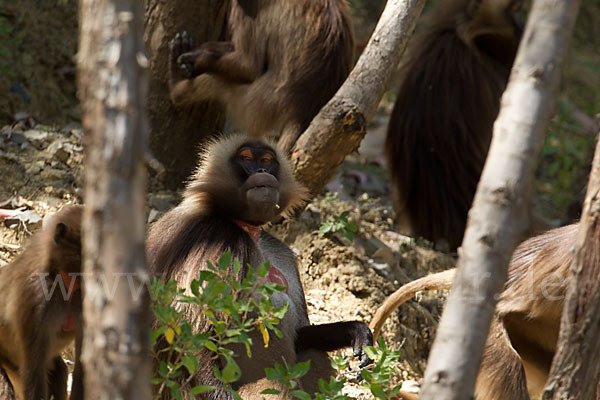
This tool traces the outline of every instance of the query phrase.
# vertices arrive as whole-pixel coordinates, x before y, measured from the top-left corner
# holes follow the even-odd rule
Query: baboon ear
[[[64,239],[67,233],[68,228],[67,227],[65,223],[59,222],[56,226],[54,236],[54,241],[57,245],[58,244]]]

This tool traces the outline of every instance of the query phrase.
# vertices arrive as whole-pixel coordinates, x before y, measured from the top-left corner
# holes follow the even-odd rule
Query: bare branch
[[[85,377],[85,397],[97,399],[147,399],[151,397],[150,384],[151,364],[148,359],[150,314],[147,286],[149,274],[145,264],[145,172],[143,157],[147,151],[148,127],[144,113],[147,81],[145,73],[147,61],[143,55],[143,4],[135,0],[81,0],[80,5],[79,88],[84,110],[83,126],[88,136],[86,166],[86,205],[83,230],[84,276],[84,308],[85,330],[82,359]]]
[[[600,341],[597,340],[600,334],[600,253],[599,249],[600,237],[600,141],[598,141],[596,147],[586,198],[580,223],[574,258],[569,277],[557,349],[548,380],[542,399],[595,399],[597,382],[600,377]]]
[[[476,378],[497,298],[505,282],[508,264],[519,235],[528,226],[527,207],[535,165],[555,102],[561,70],[580,0],[537,0],[533,5],[507,88],[502,99],[501,111],[494,126],[494,136],[469,217],[458,265],[457,273],[429,359],[420,399],[440,400],[472,398]]]
[[[312,195],[316,195],[334,175],[344,158],[358,147],[366,132],[366,126],[372,119],[389,81],[395,72],[401,57],[412,34],[417,20],[425,3],[425,0],[388,0],[387,4],[368,44],[348,78],[336,94],[322,109],[296,143],[292,155],[296,178],[310,190]]]

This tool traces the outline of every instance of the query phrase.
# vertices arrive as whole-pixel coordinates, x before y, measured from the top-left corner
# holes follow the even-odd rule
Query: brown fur
[[[311,393],[318,389],[317,380],[332,373],[325,351],[353,345],[355,352],[362,349],[362,344],[372,344],[372,336],[365,323],[347,322],[310,326],[304,294],[293,252],[286,244],[261,231],[257,242],[234,221],[241,218],[246,207],[244,197],[239,190],[245,186],[236,172],[233,157],[242,145],[259,143],[275,151],[279,167],[277,179],[279,183],[279,208],[272,218],[287,214],[302,202],[306,192],[294,179],[287,158],[269,141],[241,136],[234,136],[212,142],[203,153],[200,166],[189,183],[181,204],[166,214],[150,228],[147,245],[151,271],[164,281],[174,277],[180,287],[189,288],[191,282],[206,265],[206,261],[216,262],[226,249],[231,249],[233,257],[238,258],[243,267],[236,278],[241,279],[246,275],[248,263],[254,267],[267,260],[284,275],[288,283],[286,294],[276,294],[271,298],[275,304],[282,305],[287,301],[290,306],[286,315],[279,325],[284,337],[280,338],[273,335],[268,348],[264,348],[259,332],[253,337],[252,358],[248,360],[242,347],[233,347],[242,372],[242,378],[234,386],[244,398],[254,399],[264,388],[277,386],[265,380],[264,369],[284,360],[292,364],[310,359],[313,368],[302,380],[303,389]],[[192,385],[209,385],[222,386],[213,375],[213,367],[221,367],[220,361],[207,353],[203,355],[201,369],[191,380]],[[184,310],[196,333],[209,331],[211,327],[197,310],[191,307]],[[232,399],[231,394],[220,389],[204,394],[204,399]],[[319,337],[318,349],[313,349],[313,334]]]
[[[566,287],[573,256],[572,249],[575,243],[579,224],[574,224],[552,230],[529,239],[520,244],[515,251],[510,263],[507,281],[496,308],[496,317],[491,327],[482,361],[475,391],[476,398],[482,400],[522,400],[529,399],[528,393],[539,395],[543,389],[556,348]],[[376,338],[385,320],[397,307],[420,291],[434,289],[449,289],[452,284],[454,269],[427,276],[403,286],[390,296],[378,310],[371,324]]]
[[[458,247],[462,240],[467,217],[491,141],[493,123],[499,111],[499,102],[506,85],[518,44],[520,32],[512,19],[510,9],[515,0],[440,0],[427,16],[422,29],[413,40],[403,68],[403,79],[389,124],[386,142],[386,155],[390,172],[398,223],[402,232],[413,236],[426,238],[435,242],[446,241],[450,249]]]
[[[53,283],[63,280],[59,273],[76,274],[81,272],[81,250],[80,229],[82,208],[77,206],[69,206],[64,208],[45,222],[42,230],[34,234],[25,250],[12,262],[0,270],[0,291],[3,295],[4,300],[0,305],[0,361],[12,384],[17,399],[29,400],[48,399],[53,395],[55,400],[67,399],[67,368],[60,355],[61,351],[75,338],[75,330],[63,330],[63,324],[67,321],[69,316],[79,317],[81,310],[81,290],[69,292],[69,286],[66,281],[64,285],[69,297],[65,299],[58,284],[52,293]],[[2,392],[3,398],[11,398],[9,394]]]
[[[176,105],[211,99],[219,100],[227,105],[236,122],[252,135],[283,136],[281,145],[288,150],[324,104],[330,99],[349,74],[353,60],[353,38],[346,0],[232,0],[228,23],[231,37],[230,41],[204,43],[192,51],[188,40],[175,39],[172,45],[169,77],[171,98]],[[182,63],[187,69],[187,75],[181,68]]]

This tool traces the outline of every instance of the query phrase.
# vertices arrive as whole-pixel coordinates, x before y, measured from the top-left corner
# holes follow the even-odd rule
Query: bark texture
[[[529,198],[535,165],[555,102],[561,71],[580,0],[537,0],[533,5],[507,88],[502,99],[501,110],[494,126],[494,133],[490,149],[469,216],[458,264],[458,269],[428,362],[420,398],[424,400],[468,399],[472,397],[478,370],[497,299],[506,279],[508,262],[520,236],[529,224],[526,208]]]
[[[202,140],[222,131],[224,124],[224,108],[219,104],[212,102],[199,103],[191,107],[175,107],[170,100],[167,76],[169,55],[169,43],[176,33],[186,30],[195,41],[197,45],[205,41],[217,40],[224,35],[226,17],[229,1],[217,0],[193,1],[145,0],[145,30],[144,37],[150,60],[150,74],[148,104],[148,111],[151,130],[150,147],[153,154],[166,169],[165,182],[169,187],[174,188],[190,175],[197,163],[198,145]]]
[[[571,399],[586,400],[596,398],[596,388],[600,375],[600,293],[600,140],[596,146],[595,153],[575,249],[575,254],[563,309],[559,339],[550,374],[542,399],[547,400]]]
[[[401,57],[412,34],[417,20],[425,3],[424,0],[389,0],[370,40],[349,77],[331,100],[326,104],[297,141],[292,151],[292,161],[297,179],[310,190],[311,195],[317,195],[331,179],[346,156],[357,149],[366,132],[366,126],[372,119],[389,81],[395,72]]]
[[[147,150],[148,132],[144,103],[147,84],[146,68],[148,63],[143,53],[143,6],[136,0],[81,0],[80,5],[80,40],[78,66],[78,81],[80,97],[84,108],[83,126],[87,136],[86,175],[86,205],[83,228],[84,286],[84,313],[85,329],[82,358],[85,381],[85,397],[89,399],[151,399],[150,385],[151,363],[148,356],[149,342],[150,313],[147,286],[149,274],[145,264],[145,171],[143,156]]]

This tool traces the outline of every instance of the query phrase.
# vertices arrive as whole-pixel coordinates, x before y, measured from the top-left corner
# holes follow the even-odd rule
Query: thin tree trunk
[[[175,107],[170,100],[167,77],[169,54],[169,43],[176,33],[186,30],[199,44],[207,41],[218,40],[224,36],[226,13],[229,8],[229,1],[220,0],[184,1],[160,0],[145,0],[145,30],[144,37],[150,60],[150,74],[148,108],[151,131],[150,145],[153,155],[162,163],[166,171],[164,182],[168,187],[175,188],[190,175],[197,163],[198,145],[201,141],[223,131],[225,113],[223,106],[215,102],[205,102],[186,107]]]
[[[476,378],[497,298],[506,279],[507,266],[520,234],[528,224],[526,205],[528,204],[535,165],[555,102],[562,65],[567,52],[567,44],[573,27],[580,0],[537,0],[533,5],[506,91],[502,99],[501,111],[494,126],[494,133],[489,153],[471,209],[459,259],[457,273],[429,358],[420,398],[424,400],[468,399],[472,397]]]
[[[331,179],[346,156],[357,149],[366,132],[366,126],[372,119],[387,86],[396,69],[424,5],[426,0],[388,0],[382,15],[368,44],[348,78],[336,94],[322,109],[296,143],[292,151],[292,160],[297,179],[308,188],[312,195],[317,195]]]
[[[596,147],[586,198],[580,223],[574,258],[563,310],[560,333],[556,352],[546,387],[542,399],[569,399],[586,400],[595,398],[597,383],[600,377],[600,295],[600,141],[598,141]]]
[[[148,356],[150,317],[148,287],[149,273],[145,264],[145,172],[143,156],[147,150],[147,123],[144,111],[147,80],[144,66],[148,63],[143,54],[143,6],[138,0],[80,0],[80,42],[78,59],[79,77],[79,94],[84,107],[83,126],[87,136],[86,179],[86,205],[83,228],[84,286],[84,313],[85,329],[82,358],[84,369],[85,397],[89,399],[147,399],[151,398],[150,385],[151,364]]]

